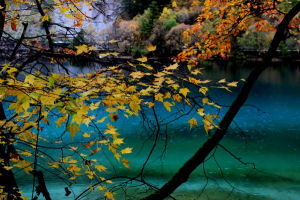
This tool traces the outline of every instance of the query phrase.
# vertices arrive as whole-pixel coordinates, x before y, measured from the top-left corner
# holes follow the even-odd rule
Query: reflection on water
[[[237,116],[227,135],[221,143],[225,147],[243,162],[239,161],[222,148],[218,147],[215,153],[206,161],[204,166],[199,167],[193,174],[190,180],[179,188],[175,196],[179,199],[252,199],[300,200],[300,93],[300,70],[299,63],[275,63],[274,66],[265,71],[257,82],[246,103]],[[190,130],[187,124],[187,116],[177,121],[168,130],[169,135],[167,142],[164,133],[159,140],[156,149],[145,170],[146,179],[152,183],[159,186],[166,182],[179,168],[200,146],[207,139],[202,128]],[[134,153],[128,157],[130,161],[131,169],[126,169],[113,162],[115,170],[111,170],[112,175],[137,175],[153,143],[146,135],[147,130],[141,125],[141,119],[137,118],[129,120],[121,118],[117,123],[120,132],[125,134],[127,144],[135,149]],[[242,63],[212,64],[205,68],[205,74],[208,79],[217,80],[224,78],[231,81],[245,78],[254,66],[262,63],[254,62]],[[211,98],[223,105],[230,105],[239,89],[230,94],[219,89],[212,91]],[[61,193],[55,188],[59,183],[54,184],[48,176],[50,190],[56,194],[56,199],[60,199]],[[73,189],[77,194],[87,186],[77,185]],[[29,194],[31,190],[23,186],[25,192]],[[88,72],[90,69],[82,68],[83,72]],[[227,110],[225,106],[221,115]],[[255,170],[253,164],[244,164],[246,163],[255,163]],[[113,164],[108,161],[107,166]],[[202,193],[203,188],[207,189]]]

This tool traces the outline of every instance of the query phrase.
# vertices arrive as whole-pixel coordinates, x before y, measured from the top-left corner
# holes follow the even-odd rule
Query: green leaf
[[[50,86],[54,87],[55,85],[55,79],[53,77],[49,77],[48,80],[50,84]]]

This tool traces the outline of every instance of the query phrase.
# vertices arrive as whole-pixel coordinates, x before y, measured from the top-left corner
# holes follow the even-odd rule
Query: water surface
[[[242,161],[238,160],[219,146],[211,157],[193,173],[189,181],[181,186],[175,193],[176,199],[246,199],[260,200],[264,199],[273,200],[300,200],[300,70],[299,63],[286,63],[280,62],[265,71],[255,85],[246,103],[237,115],[226,136],[221,143],[224,147]],[[159,186],[165,183],[182,165],[205,141],[207,137],[202,128],[189,129],[187,119],[194,115],[189,115],[177,120],[168,127],[168,137],[162,132],[158,140],[154,153],[151,157],[144,171],[145,179],[154,185]],[[154,136],[149,135],[150,131],[143,126],[141,118],[137,117],[131,119],[121,118],[116,124],[118,128],[125,138],[128,145],[134,148],[134,153],[127,157],[130,161],[131,169],[126,169],[114,161],[104,161],[107,165],[113,167],[109,172],[110,175],[134,176],[138,174],[154,142]],[[217,80],[224,78],[230,81],[239,80],[246,77],[253,67],[262,63],[256,62],[245,62],[243,63],[212,64],[206,67],[204,74],[208,79]],[[218,89],[212,91],[211,96],[214,100],[224,106],[221,116],[226,112],[226,105],[230,105],[240,88],[236,88],[232,94]],[[48,175],[48,186],[55,199],[73,199],[73,197],[66,198],[62,192],[64,185]],[[128,197],[121,192],[116,194],[118,199],[138,199],[138,195],[145,196],[144,189],[128,189]],[[72,186],[74,191],[77,195],[86,188],[87,182]],[[23,190],[28,196],[31,191],[29,185],[22,185]],[[55,134],[55,127],[49,127],[47,134]],[[160,109],[159,113],[165,116],[171,115]],[[97,199],[97,196],[89,196],[84,199]]]

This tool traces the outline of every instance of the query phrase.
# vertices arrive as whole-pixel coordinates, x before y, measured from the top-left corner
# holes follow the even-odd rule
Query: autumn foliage
[[[196,116],[185,123],[191,128],[202,125],[208,135],[212,129],[218,128],[218,111],[222,107],[209,98],[208,93],[212,87],[226,90],[230,92],[232,87],[237,87],[238,82],[228,82],[224,79],[215,82],[205,79],[202,75],[202,69],[197,66],[199,60],[204,60],[216,56],[227,58],[232,48],[232,38],[237,36],[252,24],[260,31],[273,31],[283,15],[284,9],[280,10],[281,1],[250,1],[238,0],[230,1],[220,0],[216,1],[208,0],[204,1],[201,13],[192,29],[188,30],[184,36],[188,39],[196,39],[192,46],[185,50],[176,58],[180,61],[187,61],[188,65],[175,63],[158,68],[151,66],[147,57],[142,57],[123,64],[102,68],[93,73],[87,74],[74,74],[46,72],[35,67],[41,62],[40,58],[46,59],[50,67],[56,64],[62,65],[68,57],[82,57],[97,61],[103,58],[117,56],[118,52],[97,53],[97,46],[84,44],[76,46],[74,50],[69,48],[57,50],[53,48],[53,41],[58,38],[68,39],[76,29],[93,20],[93,16],[86,14],[86,10],[97,10],[96,1],[72,0],[60,0],[48,1],[31,0],[21,1],[15,0],[11,1],[1,1],[1,15],[4,20],[2,40],[14,37],[14,41],[19,39],[18,31],[22,29],[24,23],[40,28],[38,35],[23,38],[21,42],[24,48],[28,49],[28,54],[19,57],[15,56],[1,66],[0,93],[0,101],[5,111],[5,117],[0,122],[1,147],[9,149],[1,153],[0,166],[1,170],[12,171],[21,169],[29,175],[43,166],[48,170],[55,170],[69,182],[75,181],[81,176],[88,178],[93,183],[100,182],[96,190],[109,199],[115,199],[108,186],[113,182],[104,174],[108,169],[98,158],[105,150],[126,168],[130,168],[130,162],[125,156],[134,150],[124,144],[124,140],[113,123],[121,117],[128,118],[139,115],[141,111],[146,109],[152,110],[162,106],[166,111],[171,112],[179,105],[191,107]],[[63,134],[58,138],[49,138],[43,129],[48,126],[63,127]],[[1,188],[0,199],[20,199],[18,192],[13,194],[3,184]],[[71,20],[70,26],[56,22],[54,15],[54,10],[62,16]],[[56,151],[65,153],[53,157],[43,152],[43,148],[52,148]],[[299,30],[298,18],[290,25],[293,31]],[[37,24],[32,24],[28,17],[28,12],[33,17],[39,17]],[[156,48],[155,44],[149,44],[146,49],[150,52],[155,52]],[[96,189],[90,186],[90,190]]]
[[[272,1],[268,0],[262,1],[257,1],[235,0],[231,1],[221,0],[215,1],[206,0],[201,11],[202,13],[198,16],[196,24],[189,30],[184,33],[184,37],[188,40],[194,41],[191,46],[181,53],[178,58],[179,61],[187,61],[192,65],[197,64],[199,59],[204,60],[209,59],[213,57],[228,58],[234,46],[234,39],[243,34],[253,26],[255,27],[256,31],[266,32],[268,31],[275,32],[277,26],[284,16],[289,7],[286,1]],[[290,25],[290,31],[294,34],[299,31],[299,15],[294,18]]]

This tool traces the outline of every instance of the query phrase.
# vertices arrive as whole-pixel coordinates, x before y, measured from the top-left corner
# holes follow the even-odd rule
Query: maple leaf
[[[144,56],[135,60],[142,62],[143,62],[143,63],[148,61],[147,57]]]
[[[44,14],[46,15],[42,16],[41,21],[43,22],[50,21],[50,18],[48,14]]]
[[[155,95],[155,100],[158,101],[163,102],[163,99],[164,95],[160,93],[156,94]]]
[[[91,135],[87,133],[84,133],[82,136],[86,138],[87,138],[91,137]]]
[[[101,165],[97,165],[93,166],[96,167],[94,168],[101,172],[104,171],[108,170],[107,169],[105,166]]]
[[[156,46],[155,46],[151,44],[150,44],[148,45],[147,45],[146,49],[150,52],[155,51],[156,50]]]
[[[110,191],[106,191],[104,194],[104,196],[110,200],[115,200],[115,199],[113,195]]]
[[[198,114],[203,117],[204,115],[205,117],[205,112],[203,111],[206,111],[202,108],[199,108],[197,111]]]
[[[190,129],[194,128],[193,127],[198,125],[198,123],[197,119],[193,118],[188,121],[190,126]]]
[[[120,153],[124,154],[128,154],[132,153],[132,148],[126,148],[120,151],[122,152]]]
[[[200,91],[203,95],[207,95],[205,94],[207,93],[209,89],[206,87],[202,87],[199,89],[199,93]]]
[[[125,166],[126,168],[130,168],[129,163],[129,161],[123,158],[121,161],[122,161],[124,167]]]
[[[171,106],[173,105],[169,102],[163,102],[163,104],[167,111],[168,109],[169,113],[171,110]]]
[[[222,79],[217,82],[219,83],[226,83],[226,79]]]
[[[70,133],[70,136],[74,139],[76,135],[76,133],[80,131],[80,129],[78,125],[76,124],[70,124],[70,126],[69,124],[67,129]]]
[[[205,104],[203,105],[208,104],[209,100],[208,98],[203,98],[202,100],[202,104]]]
[[[175,1],[176,0],[172,1],[172,6],[173,8],[177,8],[178,6],[177,7],[177,2]]]
[[[181,88],[179,91],[179,93],[183,95],[184,97],[188,96],[186,95],[191,91],[187,88]]]
[[[182,96],[178,94],[174,94],[176,95],[173,95],[173,99],[178,102],[180,103],[182,99]]]
[[[117,138],[113,140],[113,144],[118,145],[119,145],[124,143],[124,139],[122,138]]]
[[[10,166],[4,166],[3,168],[8,171],[12,169],[14,167]]]
[[[143,73],[139,71],[135,72],[134,72],[129,75],[136,79],[138,79],[144,77],[144,73]]]
[[[82,44],[84,45],[76,46],[75,47],[77,51],[76,50],[76,55],[79,55],[84,53],[88,53],[89,51],[89,49],[87,45],[86,44]]]
[[[233,87],[237,87],[238,82],[230,82],[232,83],[228,83],[227,86]]]
[[[178,67],[179,66],[178,63],[174,63],[176,64],[170,65],[170,66],[165,68],[165,70],[176,70]]]
[[[97,123],[103,123],[106,119],[108,117],[104,116],[106,117],[102,117],[99,121],[98,119]]]
[[[98,190],[102,191],[106,189],[106,187],[104,186],[98,186],[98,188],[97,186]]]

